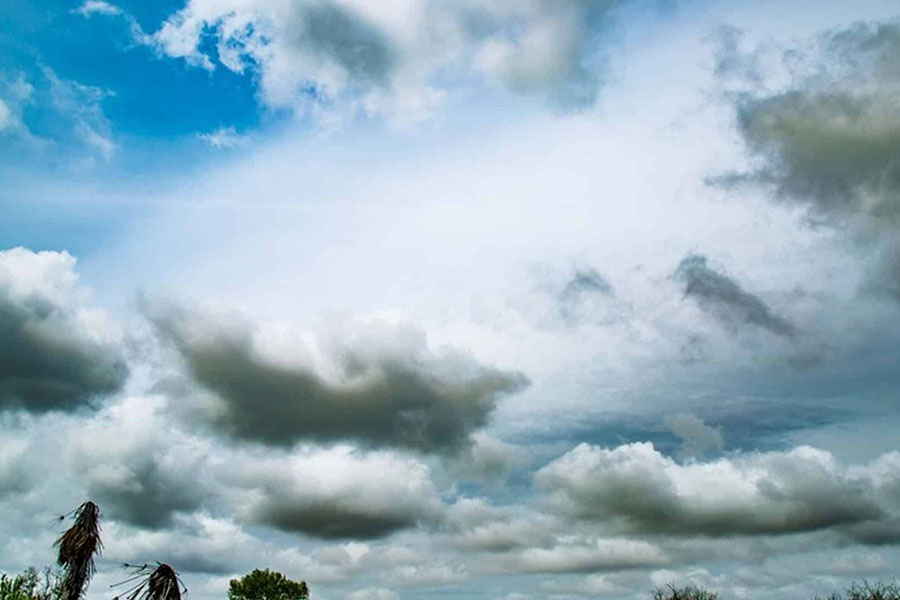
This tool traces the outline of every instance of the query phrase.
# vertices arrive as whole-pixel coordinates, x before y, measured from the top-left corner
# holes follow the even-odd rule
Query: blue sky
[[[809,598],[862,579],[894,579],[900,538],[900,454],[897,444],[900,337],[900,106],[900,20],[892,2],[497,0],[200,0],[148,2],[5,2],[0,14],[0,337],[0,572],[52,563],[53,517],[91,497],[103,509],[106,550],[88,597],[103,598],[125,562],[169,561],[183,576],[193,598],[222,598],[230,577],[267,566],[308,582],[315,597],[329,600],[646,598],[654,587],[695,582],[731,598]]]

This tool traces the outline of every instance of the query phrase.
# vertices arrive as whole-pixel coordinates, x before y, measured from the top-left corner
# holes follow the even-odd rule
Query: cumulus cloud
[[[347,447],[338,447],[330,450],[304,452],[279,459],[275,457],[262,457],[258,460],[243,460],[235,470],[230,484],[246,492],[242,501],[244,514],[249,520],[289,532],[296,532],[323,539],[371,539],[381,537],[435,518],[440,504],[427,467],[418,461],[385,453],[360,454]]]
[[[746,324],[764,329],[776,335],[788,338],[796,337],[797,330],[789,321],[773,313],[766,303],[757,296],[744,290],[735,280],[710,268],[707,264],[707,259],[704,255],[690,254],[679,263],[675,273],[676,278],[683,282],[685,296],[695,299],[703,310],[722,322],[730,326]]]
[[[212,427],[233,438],[285,446],[304,440],[325,442],[348,439],[370,447],[400,447],[429,452],[454,452],[466,446],[472,433],[485,425],[499,397],[521,390],[528,383],[524,375],[481,365],[470,356],[449,350],[433,351],[428,348],[424,334],[417,329],[380,322],[348,325],[335,335],[320,337],[315,347],[323,352],[324,365],[315,366],[309,359],[291,362],[271,351],[267,357],[260,332],[241,322],[216,322],[183,308],[146,305],[145,310],[160,337],[176,349],[194,381],[222,401],[204,416]]]
[[[425,525],[438,519],[443,506],[426,464],[415,458],[390,452],[362,452],[343,445],[326,449],[306,446],[286,452],[280,449],[235,447],[184,430],[167,408],[164,396],[124,397],[92,418],[67,429],[60,446],[51,452],[66,455],[66,468],[76,476],[85,493],[101,505],[105,517],[148,543],[160,537],[146,532],[172,533],[190,537],[202,525],[219,523],[204,521],[206,515],[231,518],[236,526],[260,525],[321,539],[371,539],[384,537],[400,530]],[[12,478],[18,470],[0,460],[0,491],[6,484],[6,473]],[[11,451],[30,451],[14,440],[5,446]],[[217,571],[226,563],[213,561],[202,570]]]
[[[586,106],[595,100],[602,72],[597,44],[619,2],[615,0],[566,0],[558,2],[521,2],[505,0],[488,4],[466,0],[439,2],[415,0],[391,3],[350,0],[323,0],[299,4],[266,0],[213,2],[208,0],[193,0],[168,17],[153,35],[140,33],[140,41],[155,46],[159,53],[210,70],[223,67],[239,73],[251,68],[259,73],[261,98],[268,106],[281,108],[322,107],[338,101],[349,101],[365,112],[389,112],[408,118],[428,113],[444,92],[440,83],[475,79],[500,84],[517,91],[544,96],[563,106]],[[210,53],[201,42],[208,36],[216,42],[216,53]]]
[[[22,247],[0,252],[0,340],[0,409],[22,409],[35,412],[54,410],[72,411],[90,404],[93,398],[118,391],[124,383],[127,372],[116,330],[101,313],[86,303],[86,293],[78,284],[74,258],[63,252],[32,252]]]
[[[895,100],[900,90],[900,27],[895,22],[856,25],[820,35],[809,46],[783,50],[780,70],[788,72],[786,84],[769,83],[772,74],[751,57],[760,52],[742,53],[732,41],[725,46],[720,64],[751,72],[756,85],[732,95],[735,104],[737,132],[754,162],[753,168],[714,179],[721,184],[758,184],[771,187],[778,198],[804,207],[810,220],[850,231],[855,240],[871,244],[874,239],[883,242],[881,264],[869,274],[874,286],[900,297],[900,275],[896,268],[900,215],[900,107]]]
[[[581,519],[605,523],[617,530],[642,533],[720,536],[793,533],[832,529],[857,540],[874,542],[870,532],[881,531],[886,537],[897,536],[896,515],[900,507],[895,496],[896,484],[887,473],[895,473],[900,455],[892,452],[865,466],[842,467],[828,452],[802,446],[789,451],[747,454],[710,461],[679,464],[655,450],[651,443],[636,443],[608,449],[582,444],[537,472],[534,479],[556,511]]]

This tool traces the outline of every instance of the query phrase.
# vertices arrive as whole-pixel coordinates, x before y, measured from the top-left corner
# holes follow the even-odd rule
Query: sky
[[[696,584],[736,599],[809,598],[863,580],[895,581],[900,552],[900,19],[893,1],[721,0],[186,0],[150,2],[6,0],[0,14],[0,573],[53,564],[61,516],[89,498],[102,508],[104,551],[87,598],[111,598],[127,563],[169,562],[196,600],[224,599],[229,579],[266,566],[308,583],[314,599],[340,600],[647,598],[657,586]]]

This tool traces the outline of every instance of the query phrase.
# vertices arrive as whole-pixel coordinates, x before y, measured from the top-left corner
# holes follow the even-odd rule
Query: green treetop
[[[290,579],[280,573],[275,571],[255,569],[250,573],[238,579],[232,579],[229,583],[228,596],[229,600],[307,600],[309,596],[307,585],[304,581],[297,582]]]

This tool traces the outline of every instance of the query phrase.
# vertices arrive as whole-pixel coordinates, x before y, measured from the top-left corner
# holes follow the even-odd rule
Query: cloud
[[[218,149],[229,149],[238,147],[246,144],[248,140],[248,136],[238,134],[234,127],[223,127],[208,133],[198,134],[197,137],[206,142],[212,147]]]
[[[533,547],[551,548],[555,542],[558,524],[552,516],[541,514],[523,506],[494,506],[484,499],[474,498],[461,498],[446,510],[442,527],[442,535],[445,542],[449,545],[467,552],[472,551],[492,553],[505,553]]]
[[[453,566],[437,563],[430,564],[404,565],[395,567],[386,577],[393,585],[407,587],[436,586],[443,586],[464,581],[470,576],[463,566]]]
[[[485,425],[499,397],[522,390],[528,382],[522,374],[484,366],[465,354],[448,350],[434,352],[428,349],[424,334],[415,328],[379,322],[346,324],[330,339],[320,338],[316,346],[324,351],[324,366],[318,368],[304,361],[289,362],[263,353],[260,332],[241,322],[216,322],[183,308],[144,305],[145,311],[160,337],[174,347],[195,382],[218,397],[221,405],[206,415],[209,425],[233,438],[287,447],[302,440],[326,442],[351,440],[369,447],[402,447],[428,452],[454,452],[466,446],[472,433]]]
[[[176,565],[180,572],[223,574],[231,574],[258,559],[265,546],[230,519],[213,517],[207,514],[199,513],[190,515],[180,514],[173,519],[171,528],[155,530],[125,528],[115,524],[105,526],[104,549],[104,558],[121,563],[144,564],[152,560]]]
[[[527,466],[528,462],[526,449],[502,441],[482,432],[478,432],[472,435],[472,442],[465,452],[459,455],[451,466],[453,474],[463,479],[490,484],[502,484],[510,474]]]
[[[379,588],[371,587],[357,590],[351,593],[347,596],[347,600],[400,600],[401,596],[391,590],[384,588]]]
[[[192,513],[220,494],[213,480],[214,473],[209,460],[209,444],[178,431],[164,417],[160,410],[163,403],[159,397],[128,397],[98,414],[95,418],[74,431],[67,450],[76,471],[80,473],[88,494],[102,506],[104,514],[112,519],[149,529],[160,529],[171,525],[175,516]]]
[[[667,428],[677,437],[681,440],[682,444],[680,451],[683,456],[689,457],[719,452],[724,448],[724,443],[721,430],[707,425],[699,418],[694,415],[681,413],[677,415],[666,417],[664,421]]]
[[[750,152],[761,160],[759,168],[743,176],[750,179],[773,184],[780,198],[805,203],[819,218],[840,220],[861,213],[894,221],[900,214],[900,128],[897,123],[898,107],[893,100],[900,86],[900,71],[895,66],[900,55],[900,28],[894,24],[883,23],[874,25],[859,24],[847,29],[830,32],[820,37],[805,58],[816,64],[786,88],[770,93],[742,94],[736,100],[738,131]]]
[[[109,160],[116,154],[117,146],[113,138],[112,128],[102,109],[103,100],[113,94],[108,90],[60,78],[54,70],[38,62],[29,78],[19,72],[12,77],[0,72],[0,134],[7,135],[12,142],[5,147],[4,158],[11,162],[36,155],[45,158],[53,154],[66,165],[79,167],[92,166],[98,159]]]
[[[599,43],[618,1],[566,0],[555,2],[521,2],[505,0],[487,5],[469,0],[446,2],[360,2],[356,0],[321,0],[302,4],[260,0],[250,2],[191,0],[181,9],[170,15],[152,35],[139,34],[139,42],[152,44],[162,56],[184,59],[189,64],[210,70],[221,66],[238,73],[250,69],[258,72],[261,98],[268,107],[322,111],[342,102],[366,113],[382,112],[406,119],[428,114],[450,83],[488,81],[525,93],[541,95],[562,106],[578,107],[594,103],[602,74]],[[212,54],[202,40],[212,38],[217,50]]]
[[[477,498],[461,498],[447,509],[437,538],[443,545],[457,550],[469,557],[478,557],[471,562],[479,571],[495,573],[575,573],[625,569],[669,564],[671,560],[665,551],[656,544],[642,540],[619,537],[593,531],[589,528],[577,527],[553,514],[539,511],[525,505],[492,505],[488,500]]]
[[[164,396],[128,396],[111,405],[90,420],[69,429],[63,447],[68,469],[76,475],[86,494],[101,505],[105,517],[122,526],[135,527],[143,531],[189,531],[205,515],[227,516],[240,525],[260,525],[321,539],[374,539],[436,520],[443,508],[426,465],[417,459],[388,452],[361,452],[345,446],[327,448],[303,447],[287,452],[265,448],[236,448],[185,431],[167,408]],[[5,463],[0,461],[0,476],[4,475]]]
[[[683,282],[685,296],[695,299],[703,310],[727,325],[746,324],[764,329],[776,335],[788,338],[796,337],[797,329],[788,321],[772,313],[769,307],[758,297],[744,290],[734,279],[715,271],[707,266],[707,259],[704,255],[690,254],[679,263],[675,273],[676,278]]]
[[[606,295],[610,295],[614,292],[612,285],[598,272],[595,269],[590,268],[586,269],[577,269],[569,282],[567,283],[562,292],[563,299],[580,296],[583,294],[592,294],[596,293]]]
[[[885,455],[866,466],[841,467],[828,452],[802,446],[789,451],[745,454],[706,462],[693,462],[681,465],[657,452],[651,443],[636,443],[608,449],[582,444],[535,473],[535,484],[548,495],[548,501],[559,513],[586,520],[604,523],[618,531],[710,537],[767,534],[773,535],[832,529],[855,540],[877,542],[870,534],[879,530],[888,538],[898,535],[896,485],[887,473],[896,473],[899,456],[896,452]]]
[[[343,446],[328,450],[304,452],[279,459],[270,457],[259,460],[245,460],[236,468],[230,484],[246,492],[244,514],[249,520],[285,531],[300,533],[323,539],[372,539],[386,536],[394,532],[435,518],[441,506],[427,467],[420,462],[386,453],[359,453]]]
[[[20,72],[14,77],[0,75],[0,134],[21,137],[27,140],[32,139],[32,135],[23,122],[22,115],[24,107],[33,101],[34,88]]]
[[[12,127],[16,121],[14,116],[11,110],[4,101],[0,97],[0,132]]]
[[[614,288],[605,277],[592,268],[576,269],[573,275],[565,284],[559,294],[559,309],[562,319],[569,324],[576,324],[583,321],[590,321],[598,312],[598,299],[604,299],[614,296]]]
[[[54,111],[66,117],[70,122],[72,136],[93,155],[98,155],[105,160],[109,160],[116,151],[116,145],[112,139],[111,126],[102,109],[102,101],[113,93],[107,90],[94,86],[82,84],[76,81],[62,79],[50,68],[42,67],[43,76],[49,82],[49,103]]]
[[[0,409],[22,409],[33,412],[56,410],[72,411],[89,405],[94,398],[116,392],[124,385],[127,371],[116,331],[100,312],[87,306],[84,300],[85,292],[78,286],[74,258],[63,252],[32,252],[23,248],[0,251],[0,349]]]
[[[659,566],[669,564],[671,560],[661,548],[647,541],[622,538],[591,538],[585,539],[564,539],[552,548],[529,548],[498,557],[495,564],[504,572],[535,573],[583,573]]]
[[[780,71],[788,71],[787,84],[772,83],[774,68],[753,67],[755,84],[733,95],[737,131],[754,165],[749,169],[711,179],[716,183],[726,185],[760,185],[772,189],[777,199],[803,207],[810,221],[848,231],[853,239],[865,246],[880,245],[879,265],[869,273],[869,289],[880,289],[900,298],[900,272],[895,268],[900,246],[896,244],[900,231],[900,108],[895,101],[900,89],[900,27],[894,22],[855,25],[821,34],[805,47],[782,49]],[[725,64],[759,63],[730,43],[723,50]]]
[[[118,15],[122,13],[121,9],[116,6],[102,0],[86,0],[82,5],[72,11],[86,17],[96,14],[107,16],[111,16]]]

